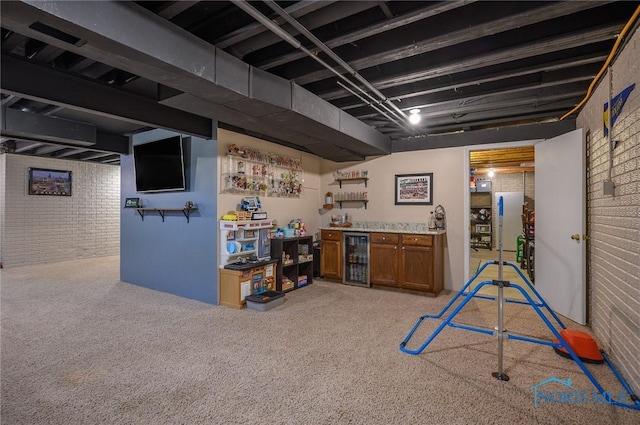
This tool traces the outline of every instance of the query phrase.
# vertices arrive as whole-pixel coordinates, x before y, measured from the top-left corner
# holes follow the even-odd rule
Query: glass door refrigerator
[[[344,253],[345,257],[343,263],[345,268],[343,272],[343,283],[358,286],[370,287],[369,274],[369,233],[359,233],[344,231],[343,238]]]

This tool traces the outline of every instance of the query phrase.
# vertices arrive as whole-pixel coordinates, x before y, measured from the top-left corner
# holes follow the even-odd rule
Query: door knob
[[[571,234],[571,239],[574,240],[576,240],[578,243],[580,240],[580,235],[578,234],[573,234],[572,236]]]

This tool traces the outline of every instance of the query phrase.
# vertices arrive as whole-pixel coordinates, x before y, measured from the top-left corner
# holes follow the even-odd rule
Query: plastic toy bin
[[[266,311],[279,306],[284,303],[284,298],[285,294],[283,292],[273,291],[268,291],[258,294],[250,295],[246,297],[246,304],[247,308],[259,311]]]

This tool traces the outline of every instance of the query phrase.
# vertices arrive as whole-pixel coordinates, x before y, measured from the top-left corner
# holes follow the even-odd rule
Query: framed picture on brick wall
[[[72,172],[68,171],[36,168],[29,168],[29,178],[28,195],[70,196],[72,195]]]

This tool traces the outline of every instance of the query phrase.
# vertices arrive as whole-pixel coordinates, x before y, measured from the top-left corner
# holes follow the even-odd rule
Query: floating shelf
[[[340,178],[335,180],[339,183],[339,187],[342,188],[342,182],[345,181],[360,181],[364,182],[365,186],[366,187],[367,187],[368,177],[359,177],[355,178]]]
[[[346,200],[334,201],[337,202],[339,205],[340,203],[340,209],[342,209],[342,206],[343,202],[349,203],[360,202],[364,204],[365,209],[367,209],[367,206],[368,200],[360,199],[356,199],[352,200]]]
[[[144,221],[144,217],[146,213],[151,212],[158,212],[162,218],[162,222],[166,221],[165,220],[165,216],[167,212],[182,212],[186,218],[188,224],[190,220],[190,213],[197,210],[197,207],[193,207],[191,208],[136,208],[136,210],[141,217],[142,221]]]

